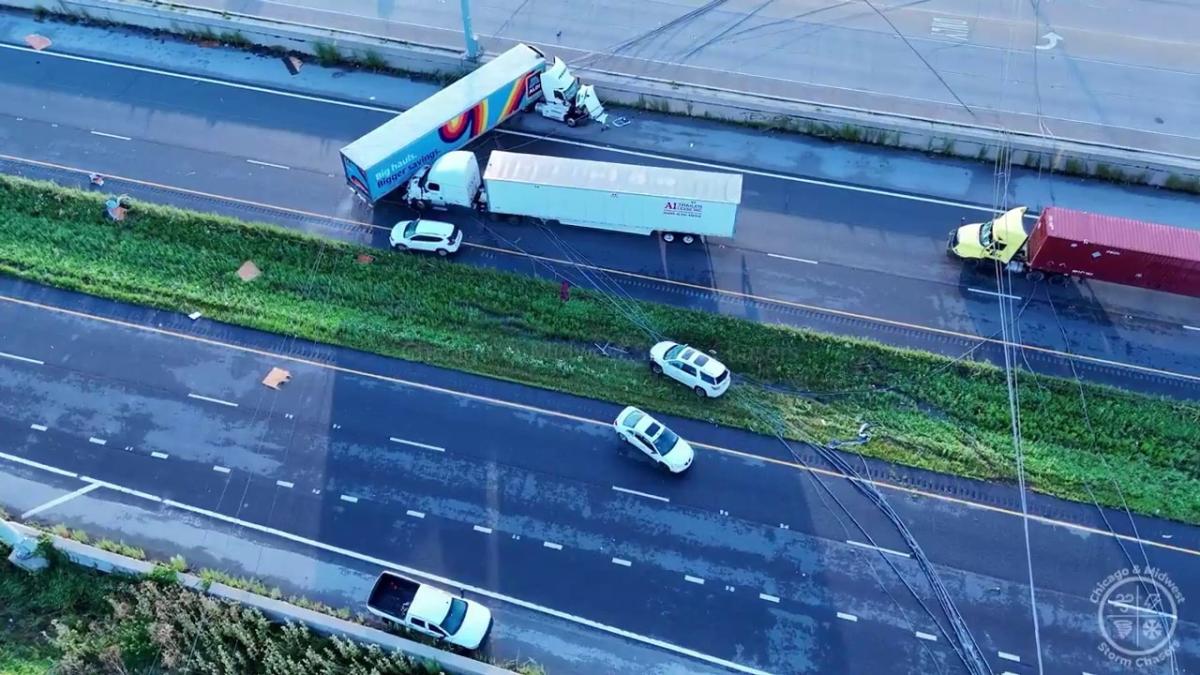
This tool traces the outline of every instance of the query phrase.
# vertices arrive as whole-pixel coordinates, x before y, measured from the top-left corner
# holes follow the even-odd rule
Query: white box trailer
[[[698,236],[732,237],[742,190],[742,175],[736,174],[675,169],[493,151],[483,175],[483,207],[493,213],[531,217],[564,224],[646,235],[660,232],[666,242],[679,238],[689,244]]]

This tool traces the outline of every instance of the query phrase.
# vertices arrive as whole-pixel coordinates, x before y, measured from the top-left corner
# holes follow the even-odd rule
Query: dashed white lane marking
[[[703,585],[706,581],[702,578],[689,575],[685,575],[685,580],[691,583],[699,585]]]
[[[344,495],[340,495],[340,500],[350,503],[356,503],[359,501],[357,497],[352,496],[343,494]]]
[[[937,636],[935,635],[919,631],[915,632],[916,637],[923,640],[932,641],[937,641]]]
[[[855,546],[872,550],[880,551],[886,553],[903,557],[910,558],[910,554],[892,549],[875,546],[865,543],[852,540],[846,540],[846,543]]]
[[[1177,619],[1176,615],[1164,612],[1147,607],[1142,607],[1125,603],[1109,599],[1106,604],[1137,613],[1150,614],[1172,619]]]
[[[554,542],[544,541],[542,546],[555,550],[560,550],[564,547],[562,545]]]
[[[1019,296],[986,290],[969,287],[967,290],[974,293],[1005,298],[1013,300],[1019,300],[1023,299]]]
[[[43,432],[47,431],[48,427],[46,425],[36,424],[37,423],[29,425],[32,430]]]
[[[228,474],[232,471],[228,468],[223,466],[217,465],[212,466],[213,471]]]
[[[620,487],[613,484],[612,489],[616,491],[668,503],[671,502],[669,498],[647,493]]]
[[[855,615],[842,612],[837,612],[837,617],[840,619],[851,622],[856,622],[859,620]]]
[[[440,452],[445,452],[445,448],[437,446],[403,439],[395,437],[389,437],[390,442],[407,445]]]
[[[22,362],[40,365],[44,365],[44,361],[36,359],[21,356],[5,352],[0,352],[0,358],[5,358]]]
[[[261,161],[251,159],[247,159],[246,162],[256,165],[279,169],[284,170],[290,170],[290,167],[284,165]]]
[[[615,557],[611,559],[614,564],[627,567],[631,567],[632,563],[627,560]]]
[[[54,467],[6,453],[0,453],[0,458],[27,466],[43,470],[60,475],[75,478],[79,477],[77,473]]]
[[[192,399],[204,401],[231,407],[239,407],[238,403],[201,395],[189,392],[188,397]]]
[[[425,518],[425,514],[423,512],[412,510],[407,510],[406,515],[417,518],[421,518],[421,519]]]
[[[158,459],[166,459],[170,456],[168,454],[155,451],[151,452],[151,456]]]
[[[774,603],[780,603],[780,597],[764,593],[760,593],[759,598],[766,601]]]
[[[288,481],[279,480],[275,481],[277,486],[290,489],[294,487],[294,483]]]
[[[98,445],[102,446],[106,445],[107,441],[103,439],[95,437],[89,437],[89,443]]]
[[[81,488],[52,500],[27,511],[21,515],[21,519],[25,519],[88,493],[100,487],[98,483],[91,483]]]
[[[1017,655],[1002,651],[998,651],[999,658],[1010,661],[1019,663],[1021,660],[1019,656]]]
[[[91,130],[89,134],[118,140],[129,141],[133,140],[129,137],[115,134],[113,134],[94,130]]]
[[[765,254],[770,257],[814,265],[820,264],[818,261],[807,259],[772,253]]]
[[[493,532],[492,528],[487,527],[478,525],[473,526],[474,531],[486,534],[490,534]]]
[[[1183,325],[1184,330],[1196,331],[1200,332],[1200,327],[1193,326],[1189,325]]]

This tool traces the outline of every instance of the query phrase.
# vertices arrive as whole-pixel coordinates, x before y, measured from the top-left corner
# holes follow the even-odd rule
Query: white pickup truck
[[[477,649],[486,637],[492,625],[492,614],[486,607],[462,598],[455,597],[444,591],[412,580],[390,571],[383,571],[377,579],[367,602],[368,610],[373,614],[421,633],[470,650]]]

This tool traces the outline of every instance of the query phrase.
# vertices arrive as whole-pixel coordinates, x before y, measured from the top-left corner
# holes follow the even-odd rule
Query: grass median
[[[810,441],[852,437],[861,420],[874,424],[873,439],[861,452],[910,465],[977,478],[1012,481],[1015,472],[1004,374],[993,366],[837,337],[649,303],[624,301],[618,309],[612,297],[576,289],[564,304],[556,284],[535,278],[377,250],[370,265],[355,261],[362,248],[268,226],[140,203],[124,223],[103,219],[99,195],[0,176],[0,273],[119,300],[186,312],[198,310],[213,319],[759,431],[781,425],[790,438]],[[1021,376],[1021,400],[1025,463],[1031,486],[1047,494],[1117,506],[1126,503],[1136,511],[1200,524],[1200,406],[1041,376]],[[723,399],[701,402],[685,389],[653,377],[641,357],[652,341],[644,326],[718,354],[736,373],[773,386],[740,383]],[[247,259],[263,270],[253,282],[242,282],[234,272]],[[620,345],[639,358],[606,358],[595,344]]]

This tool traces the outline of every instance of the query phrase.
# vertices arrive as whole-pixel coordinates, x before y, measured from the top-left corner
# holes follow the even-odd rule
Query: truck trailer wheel
[[[1039,282],[1045,279],[1046,277],[1045,273],[1039,270],[1035,270],[1031,269],[1026,274],[1026,278],[1030,281],[1035,282]]]
[[[689,234],[685,234],[681,237],[684,244],[690,244],[694,243],[695,239],[694,235]]]
[[[674,233],[668,232],[664,232],[660,235],[664,241],[669,243],[674,241],[675,237]]]

